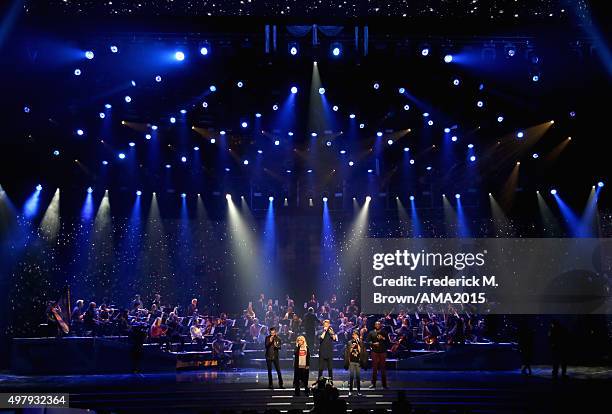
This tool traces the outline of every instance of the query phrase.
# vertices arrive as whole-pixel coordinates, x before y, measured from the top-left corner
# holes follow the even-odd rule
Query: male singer
[[[380,321],[376,321],[373,329],[368,335],[368,341],[371,347],[372,369],[372,383],[369,388],[375,388],[377,380],[377,371],[380,369],[383,388],[387,390],[386,363],[386,359],[388,343],[389,342],[387,333],[382,330],[382,325]]]
[[[325,365],[327,365],[329,379],[333,381],[333,371],[332,367],[333,361],[333,341],[337,341],[338,339],[332,328],[330,326],[330,321],[326,319],[323,322],[323,331],[319,338],[320,342],[319,347],[319,366],[318,377],[321,378]]]
[[[273,363],[277,373],[278,378],[279,388],[283,389],[283,382],[280,368],[279,357],[279,351],[281,347],[281,340],[278,336],[275,326],[270,328],[270,333],[265,339],[266,359],[268,374],[268,388],[273,389],[272,368]]]

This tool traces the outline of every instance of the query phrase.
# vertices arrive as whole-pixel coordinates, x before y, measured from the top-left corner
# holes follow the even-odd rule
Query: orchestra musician
[[[96,336],[99,323],[99,317],[96,304],[95,302],[90,302],[89,306],[83,317],[84,330],[91,332],[92,336]]]
[[[324,367],[327,366],[328,374],[330,380],[333,381],[333,370],[332,366],[333,362],[333,342],[338,340],[337,336],[334,332],[330,325],[330,320],[327,319],[323,321],[323,330],[319,338],[319,366],[318,377],[319,379],[322,375]]]
[[[377,373],[380,369],[383,389],[387,389],[386,364],[386,358],[388,342],[388,334],[382,330],[382,325],[380,321],[376,321],[373,329],[368,335],[368,341],[371,347],[372,369],[372,383],[369,388],[375,388],[377,380]]]
[[[197,298],[193,298],[191,301],[191,302],[187,309],[187,315],[185,316],[191,317],[195,314],[198,314],[198,302]]]
[[[152,341],[156,341],[159,345],[160,349],[162,348],[163,344],[167,339],[166,335],[167,327],[163,326],[161,317],[157,317],[151,326],[149,333],[149,337],[150,337]],[[167,346],[169,350],[169,343]]]
[[[275,327],[271,327],[269,330],[270,334],[265,338],[266,360],[267,367],[268,373],[268,388],[273,389],[272,365],[274,365],[278,378],[279,388],[283,389],[283,381],[281,372],[280,367],[279,356],[279,352],[281,348],[281,340],[278,335]]]
[[[192,342],[196,342],[204,350],[205,342],[202,329],[200,326],[201,320],[197,316],[193,316],[191,321],[190,332]]]
[[[76,301],[75,306],[72,311],[71,316],[71,327],[73,332],[78,335],[82,334],[83,316],[84,300],[80,299]]]

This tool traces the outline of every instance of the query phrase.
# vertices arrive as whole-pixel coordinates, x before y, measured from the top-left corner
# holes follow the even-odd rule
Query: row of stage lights
[[[597,184],[592,186],[593,189],[598,188],[604,188],[604,182],[600,180]],[[36,191],[40,193],[43,189],[43,185],[39,184],[35,188]],[[91,194],[95,191],[91,186],[86,189],[86,194]],[[558,194],[558,190],[554,188],[550,190],[550,194],[554,196]],[[232,195],[228,193],[224,196],[228,201],[232,200]],[[322,196],[322,203],[328,203],[328,197]],[[140,190],[138,190],[134,193],[138,196],[142,196],[143,192]],[[456,193],[454,196],[455,199],[460,199],[462,194]],[[268,198],[269,202],[274,202],[274,196],[269,196]],[[415,201],[415,196],[410,194],[409,199],[411,201]],[[181,193],[180,196],[182,198],[186,198],[188,193]],[[367,202],[371,201],[371,196],[366,196],[365,201]],[[447,197],[444,192],[441,196],[443,198]],[[536,190],[536,194],[540,194],[540,190]],[[152,195],[156,196],[157,192],[152,192]],[[201,193],[197,193],[197,197],[201,197]],[[108,194],[108,190],[105,190],[105,194]],[[491,191],[487,195],[492,196]],[[287,203],[287,197],[283,200]],[[401,197],[397,196],[394,198],[398,199]],[[351,199],[356,200],[356,196]],[[308,200],[312,201],[312,197]],[[241,198],[245,198],[242,195]]]

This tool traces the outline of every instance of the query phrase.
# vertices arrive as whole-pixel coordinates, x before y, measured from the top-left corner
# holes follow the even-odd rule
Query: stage
[[[138,374],[120,375],[32,376],[0,375],[1,392],[30,392],[37,391],[70,392],[71,407],[92,409],[96,412],[160,412],[211,413],[223,410],[256,410],[260,412],[272,408],[283,410],[295,409],[310,410],[313,405],[312,397],[294,397],[292,387],[293,371],[283,370],[286,389],[267,390],[267,375],[266,370],[238,369],[225,371],[188,371],[177,373]],[[342,398],[347,400],[349,410],[382,408],[389,409],[399,390],[403,390],[415,409],[425,409],[431,412],[562,412],[560,408],[580,407],[585,409],[607,399],[612,379],[612,368],[570,368],[568,380],[554,380],[550,379],[550,366],[537,366],[532,377],[522,376],[518,370],[504,371],[388,371],[389,389],[368,389],[370,370],[362,372],[362,396],[348,397],[347,371],[336,370],[334,376]],[[311,370],[310,381],[316,378]]]

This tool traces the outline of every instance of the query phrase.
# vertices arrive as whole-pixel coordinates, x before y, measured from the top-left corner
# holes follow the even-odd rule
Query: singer
[[[324,367],[327,366],[329,380],[333,381],[333,341],[339,340],[330,325],[330,320],[323,320],[323,331],[320,336],[319,355],[319,366],[318,377],[320,378],[322,375]]]
[[[272,365],[274,365],[278,378],[279,388],[283,389],[283,381],[280,368],[279,357],[279,352],[281,348],[281,339],[278,337],[277,332],[275,327],[270,327],[270,333],[265,339],[266,359],[268,374],[268,388],[273,389]]]

